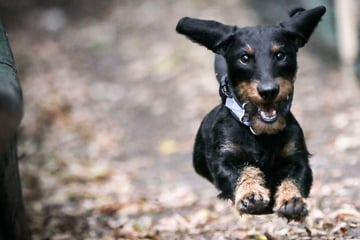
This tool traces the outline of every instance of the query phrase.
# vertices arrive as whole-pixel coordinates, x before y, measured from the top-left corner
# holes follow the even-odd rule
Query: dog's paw
[[[268,206],[270,201],[268,194],[265,190],[264,193],[249,193],[241,198],[237,199],[236,203],[235,201],[235,206],[237,210],[238,210],[240,214],[246,213],[247,214],[255,214],[263,212]]]
[[[291,199],[285,200],[278,204],[276,208],[274,210],[278,215],[278,216],[286,218],[289,221],[293,221],[291,220],[302,222],[308,214],[308,211],[307,206],[304,199],[300,197],[292,197]]]
[[[291,220],[302,222],[308,214],[307,206],[304,198],[302,197],[298,188],[294,182],[290,180],[284,180],[279,187],[277,192],[275,195],[275,205],[274,212],[280,216],[285,218],[289,221],[293,221]]]
[[[270,192],[265,186],[265,182],[263,174],[260,169],[253,167],[246,167],[243,171],[235,192],[235,207],[239,212],[241,214],[245,213],[250,214],[258,214],[263,213],[268,206],[270,201]]]

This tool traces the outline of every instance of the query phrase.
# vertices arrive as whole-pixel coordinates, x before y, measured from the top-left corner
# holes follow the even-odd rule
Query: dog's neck
[[[245,107],[247,103],[246,102],[241,105],[238,102],[236,97],[234,96],[232,97],[227,97],[225,103],[225,107],[227,107],[231,112],[234,117],[240,122],[246,126],[249,127],[250,131],[255,135],[256,135],[255,131],[253,130],[251,126],[251,122],[249,120],[248,114],[246,111]]]
[[[245,102],[241,102],[236,96],[233,91],[233,88],[229,85],[229,81],[228,80],[227,75],[225,75],[221,77],[220,81],[220,85],[222,93],[226,96],[226,99],[224,104],[231,112],[234,117],[240,122],[246,126],[249,127],[250,130],[255,136],[256,134],[251,127],[251,123],[249,119],[249,113],[247,112],[245,107],[247,103]]]

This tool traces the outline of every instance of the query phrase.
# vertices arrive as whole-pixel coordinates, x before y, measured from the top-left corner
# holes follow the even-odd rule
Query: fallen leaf
[[[207,209],[206,209],[203,208],[188,216],[189,221],[191,225],[196,226],[203,225],[207,223],[213,219],[215,218],[214,214]]]
[[[178,145],[176,141],[171,139],[165,139],[167,140],[162,140],[158,145],[157,149],[160,154],[163,155],[167,156],[172,154],[178,151]]]
[[[351,208],[346,208],[348,209],[339,209],[333,212],[329,215],[329,217],[338,221],[340,221],[350,217],[360,217],[360,213],[355,209]]]

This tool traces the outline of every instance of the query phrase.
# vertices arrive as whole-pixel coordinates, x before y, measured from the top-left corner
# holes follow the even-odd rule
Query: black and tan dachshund
[[[280,216],[289,220],[302,221],[308,214],[306,202],[312,183],[312,172],[308,159],[310,155],[306,146],[302,129],[290,110],[294,92],[294,85],[297,68],[297,50],[305,45],[326,10],[323,5],[309,10],[298,8],[289,12],[290,18],[277,24],[242,28],[223,24],[219,22],[185,17],[179,21],[176,28],[177,32],[185,35],[191,40],[204,46],[215,53],[215,72],[220,85],[220,94],[222,102],[205,116],[196,137],[193,156],[193,164],[197,173],[212,182],[220,192],[219,197],[225,199],[231,199],[240,214],[265,214],[275,212]]]

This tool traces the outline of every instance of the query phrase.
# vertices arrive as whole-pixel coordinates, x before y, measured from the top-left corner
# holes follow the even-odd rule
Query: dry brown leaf
[[[172,139],[166,139],[161,141],[160,141],[157,148],[159,153],[166,156],[170,155],[177,152],[178,150],[178,145],[176,141]]]
[[[193,226],[195,227],[203,225],[216,218],[215,214],[210,211],[207,209],[202,208],[202,209],[195,211],[197,212],[192,213],[186,217],[189,219],[189,223]]]
[[[339,221],[343,220],[347,218],[356,217],[360,217],[360,213],[356,209],[350,208],[342,208],[344,209],[339,209],[329,214],[329,217],[332,219],[336,219],[334,220]]]

